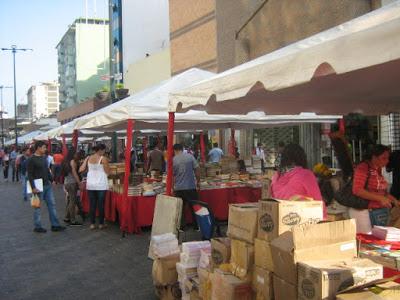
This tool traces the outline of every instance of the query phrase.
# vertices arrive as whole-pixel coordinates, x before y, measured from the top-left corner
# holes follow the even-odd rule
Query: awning
[[[193,68],[169,79],[159,84],[92,113],[79,118],[75,123],[74,129],[92,129],[107,132],[118,130],[126,129],[126,123],[128,119],[135,120],[135,130],[149,129],[158,130],[166,130],[168,123],[168,98],[170,93],[189,86],[194,82],[198,82],[207,78],[210,78],[216,74],[206,71]],[[323,116],[319,116],[315,114],[287,115],[269,116],[261,112],[256,112],[245,115],[230,114],[228,115],[210,115],[205,112],[193,111],[175,114],[175,128],[178,130],[193,130],[200,129],[205,130],[219,128],[233,128],[237,129],[246,128],[254,128],[310,122],[316,122],[331,123],[342,117],[335,115]]]
[[[253,111],[262,111],[268,114],[298,114],[302,112],[314,112],[318,114],[345,114],[356,112],[371,115],[386,114],[400,111],[400,90],[398,82],[400,75],[400,0],[389,5],[333,28],[243,64],[170,95],[169,111],[188,111],[189,109],[204,110],[209,113],[230,114],[243,114]]]

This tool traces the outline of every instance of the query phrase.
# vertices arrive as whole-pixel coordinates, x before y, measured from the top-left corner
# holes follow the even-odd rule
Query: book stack
[[[129,186],[128,189],[128,196],[141,196],[142,194],[142,188],[139,184],[138,186]]]
[[[176,237],[173,233],[168,233],[166,234],[156,235],[152,237],[151,238],[151,244],[152,250],[155,255],[160,258],[170,256],[176,254],[178,254],[180,251],[177,238]]]
[[[191,299],[190,293],[196,284],[194,279],[198,276],[197,269],[198,268],[201,256],[207,255],[207,253],[211,253],[211,243],[208,241],[198,241],[194,242],[190,242],[182,243],[182,251],[180,254],[180,261],[176,265],[178,276],[178,280],[182,293],[182,300]],[[206,257],[203,257],[202,265],[205,263]]]
[[[391,242],[399,242],[400,240],[400,229],[394,227],[378,226],[374,226],[372,230],[372,235],[380,239]]]

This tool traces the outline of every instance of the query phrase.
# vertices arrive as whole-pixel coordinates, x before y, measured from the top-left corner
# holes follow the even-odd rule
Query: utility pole
[[[0,110],[1,115],[1,125],[2,147],[4,148],[5,141],[4,140],[4,113],[3,96],[3,89],[8,88],[13,88],[10,86],[5,86],[1,85],[0,87],[1,93],[0,91],[1,103],[0,105],[1,111]]]
[[[16,89],[16,70],[15,55],[17,51],[33,51],[33,49],[29,48],[17,48],[17,46],[16,45],[12,45],[11,48],[1,48],[2,51],[11,51],[13,54],[13,59],[14,87],[14,104],[15,132],[15,147],[18,147],[18,137],[17,118],[17,108]]]

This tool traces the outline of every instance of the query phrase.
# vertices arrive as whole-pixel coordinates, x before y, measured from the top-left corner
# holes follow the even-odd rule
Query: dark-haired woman
[[[105,196],[108,189],[108,175],[110,171],[108,159],[104,156],[106,151],[106,147],[104,144],[100,144],[93,147],[94,153],[86,159],[80,168],[80,173],[88,169],[86,185],[90,201],[90,218],[91,222],[90,229],[95,229],[96,217],[96,211],[98,206],[99,214],[99,229],[104,229],[104,206]]]
[[[80,184],[80,179],[78,173],[78,166],[80,158],[78,153],[71,149],[68,153],[67,157],[63,161],[61,165],[61,173],[64,177],[64,187],[66,192],[67,198],[66,214],[65,215],[64,221],[72,226],[80,226],[83,224],[77,221],[76,220],[76,207],[78,207],[80,213],[83,219],[83,213],[81,204],[77,195]]]
[[[361,198],[369,201],[368,209],[361,210],[350,208],[349,213],[350,217],[356,219],[357,229],[357,233],[370,233],[373,225],[378,225],[385,226],[387,222],[389,214],[389,210],[393,204],[397,204],[397,200],[387,192],[388,188],[388,184],[382,174],[382,169],[389,163],[390,148],[383,145],[375,145],[370,152],[367,160],[359,164],[355,169],[353,177],[353,194],[354,194]],[[380,221],[373,217],[375,213],[372,211],[380,209]],[[370,216],[371,211],[372,221]]]
[[[307,168],[307,160],[305,152],[301,146],[293,144],[286,145],[281,154],[281,159],[279,169],[273,177],[271,184],[271,196],[277,199],[289,200],[296,196],[307,197],[318,201],[322,201],[322,197],[317,180],[313,172]],[[324,211],[324,218],[326,218],[326,209],[323,203]]]

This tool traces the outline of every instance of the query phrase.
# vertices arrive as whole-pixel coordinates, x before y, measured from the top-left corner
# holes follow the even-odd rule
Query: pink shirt
[[[318,201],[322,201],[322,196],[315,176],[311,170],[305,169],[301,167],[294,167],[291,171],[284,173],[281,176],[278,172],[273,176],[271,186],[271,194],[273,198],[284,200],[288,200],[294,196],[298,195],[308,197]],[[324,217],[326,220],[327,214],[326,207],[324,202],[323,206],[324,210]]]

